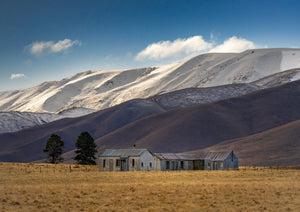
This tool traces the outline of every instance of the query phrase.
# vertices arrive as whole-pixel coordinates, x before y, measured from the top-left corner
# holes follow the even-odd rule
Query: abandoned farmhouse
[[[187,154],[173,153],[153,153],[146,149],[107,149],[99,154],[99,170],[102,171],[160,171],[183,170],[213,170],[234,169],[238,168],[238,159],[235,154],[231,151],[212,151],[202,155]]]

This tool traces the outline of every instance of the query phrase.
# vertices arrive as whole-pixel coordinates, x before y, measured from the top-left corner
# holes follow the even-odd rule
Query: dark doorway
[[[127,171],[128,170],[127,167],[127,160],[125,159],[121,159],[121,166],[120,170],[123,171]]]
[[[109,171],[113,171],[113,159],[109,159]]]
[[[194,170],[204,170],[204,160],[197,160],[193,161],[194,166]]]
[[[217,162],[214,161],[213,164],[213,170],[217,170]]]

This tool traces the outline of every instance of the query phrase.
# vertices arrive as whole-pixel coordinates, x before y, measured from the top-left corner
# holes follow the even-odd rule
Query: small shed
[[[146,149],[106,149],[99,154],[99,170],[102,171],[138,171],[145,170],[143,171],[152,170],[159,170],[159,167],[157,167],[157,160],[154,159],[154,157],[153,153]]]
[[[234,169],[238,168],[239,164],[238,163],[238,159],[234,153],[232,152],[234,151],[210,151],[205,157],[205,170],[217,170],[230,169]]]
[[[154,154],[157,158],[160,165],[160,170],[164,171],[171,170],[204,170],[205,159],[204,159],[192,154],[188,154],[170,153],[154,153]]]

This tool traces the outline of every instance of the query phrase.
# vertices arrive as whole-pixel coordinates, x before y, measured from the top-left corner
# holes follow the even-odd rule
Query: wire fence
[[[0,163],[0,171],[2,174],[7,173],[11,174],[18,173],[29,173],[27,174],[34,173],[59,173],[63,172],[67,173],[78,172],[98,172],[100,168],[96,165],[87,165],[67,164],[47,164],[27,163]]]
[[[99,172],[99,166],[97,165],[89,165],[67,164],[51,164],[29,163],[12,163],[0,162],[0,171],[2,174],[9,173],[7,174],[28,173],[26,174],[35,173],[70,173],[77,172],[75,173],[84,172]],[[237,169],[229,169],[229,171],[231,170],[235,171],[244,170],[279,170],[300,170],[300,166],[242,166]]]

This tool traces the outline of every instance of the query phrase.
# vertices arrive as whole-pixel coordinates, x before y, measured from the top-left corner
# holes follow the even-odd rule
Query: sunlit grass
[[[230,171],[187,171],[165,172],[99,172],[97,166],[83,166],[69,165],[26,164],[0,163],[0,211],[290,211],[300,211],[300,169],[243,168]]]

